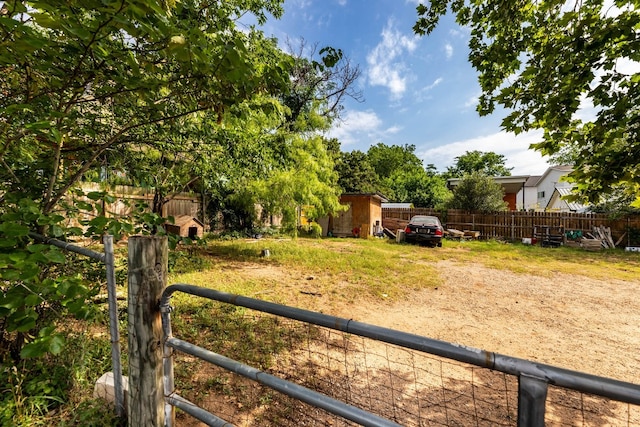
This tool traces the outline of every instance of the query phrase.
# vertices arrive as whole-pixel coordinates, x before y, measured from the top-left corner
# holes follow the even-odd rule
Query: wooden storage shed
[[[187,215],[183,215],[175,217],[175,224],[166,223],[165,228],[168,233],[179,235],[183,237],[198,238],[203,237],[204,225],[201,221],[194,217]]]
[[[378,193],[345,193],[340,198],[340,204],[348,206],[347,210],[328,217],[326,227],[323,223],[323,235],[332,235],[338,237],[345,237],[349,236],[365,238],[372,235],[378,230],[382,231],[382,204],[388,201],[385,197]]]

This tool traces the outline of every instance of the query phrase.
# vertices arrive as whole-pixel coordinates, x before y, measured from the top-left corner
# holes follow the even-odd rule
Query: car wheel
[[[438,242],[437,245],[437,247],[442,247],[442,242]]]

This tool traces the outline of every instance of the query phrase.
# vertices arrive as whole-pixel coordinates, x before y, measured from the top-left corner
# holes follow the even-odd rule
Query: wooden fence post
[[[129,427],[139,426],[162,427],[165,423],[163,379],[163,357],[161,317],[158,304],[162,293],[167,283],[168,261],[168,243],[166,237],[148,236],[133,236],[128,239],[128,333],[129,367],[128,422]]]

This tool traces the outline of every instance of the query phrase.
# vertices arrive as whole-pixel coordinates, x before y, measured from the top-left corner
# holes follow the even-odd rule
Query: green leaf
[[[78,209],[86,211],[90,211],[89,212],[94,210],[94,206],[92,204],[82,201],[76,201],[75,204]]]
[[[26,344],[22,349],[20,353],[20,357],[24,359],[29,358],[34,358],[39,357],[47,353],[47,346],[42,340],[38,340],[33,342]]]
[[[14,247],[17,243],[18,242],[16,238],[10,238],[0,237],[0,248],[5,248]]]
[[[109,219],[103,216],[98,216],[89,221],[89,225],[90,225],[100,230],[101,230],[108,224],[109,220]]]
[[[102,192],[90,192],[85,196],[91,200],[97,201],[98,200],[102,200],[104,196],[104,193]]]
[[[20,237],[27,236],[30,230],[27,226],[19,224],[15,222],[4,222],[0,224],[0,232],[4,233],[8,237]]]
[[[25,124],[25,128],[31,130],[39,130],[46,129],[52,127],[52,125],[50,121],[46,120],[47,121],[42,121],[31,123]]]
[[[60,334],[56,334],[51,337],[49,344],[48,351],[52,354],[56,355],[58,354],[64,349],[65,341],[64,337]]]
[[[24,305],[30,307],[32,307],[38,305],[42,302],[41,298],[38,295],[34,294],[29,294],[24,300]]]
[[[57,248],[53,247],[48,251],[47,252],[43,252],[43,254],[48,261],[55,263],[61,264],[65,262],[65,255],[62,251]]]
[[[34,316],[28,316],[23,319],[22,320],[15,329],[15,331],[20,332],[27,332],[31,330],[36,327],[36,317]]]
[[[23,305],[23,299],[22,295],[12,294],[8,294],[4,296],[5,297],[0,296],[0,307],[10,309],[14,309],[19,307]]]
[[[63,228],[58,225],[52,225],[50,231],[51,229],[51,234],[56,237],[60,237],[64,235],[64,231]]]

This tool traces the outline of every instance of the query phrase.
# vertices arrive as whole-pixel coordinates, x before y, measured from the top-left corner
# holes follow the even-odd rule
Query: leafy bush
[[[316,222],[311,222],[311,223],[299,227],[299,231],[298,236],[305,236],[309,237],[318,238],[322,237],[322,227]]]

